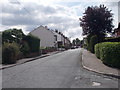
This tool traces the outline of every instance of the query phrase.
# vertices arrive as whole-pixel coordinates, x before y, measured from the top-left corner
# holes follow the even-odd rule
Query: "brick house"
[[[116,37],[120,37],[120,22],[119,22],[118,26],[119,27],[114,30],[115,36]]]

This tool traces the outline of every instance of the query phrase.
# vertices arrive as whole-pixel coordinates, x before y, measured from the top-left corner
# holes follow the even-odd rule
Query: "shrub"
[[[102,60],[103,62],[104,63],[110,66],[120,68],[120,42],[103,42],[105,43],[100,43],[95,45],[95,52],[96,56]]]
[[[104,42],[120,42],[120,37],[108,37],[106,38],[105,38]]]
[[[94,50],[95,48],[95,53],[96,57],[100,59],[100,54],[99,47],[100,49],[100,44],[99,43],[95,45]]]
[[[40,43],[40,39],[34,36],[30,35],[27,36],[22,39],[27,42],[30,48],[30,51],[33,52],[39,52]]]
[[[95,45],[94,48],[96,57],[100,59],[101,49],[103,46],[101,46],[105,43],[99,43]]]
[[[93,35],[91,34],[87,36],[86,41],[86,45],[87,47],[86,46],[87,50],[91,51],[90,50],[90,40]]]
[[[8,64],[15,63],[17,61],[17,57],[19,54],[20,53],[18,44],[16,43],[4,43],[4,44],[2,48],[2,63],[4,64]]]
[[[30,48],[27,42],[25,41],[23,41],[23,42],[20,49],[24,56],[25,56],[30,53]]]
[[[94,52],[94,47],[96,43],[97,45],[98,39],[96,35],[95,35],[91,37],[90,42],[90,49],[89,49],[93,54]]]

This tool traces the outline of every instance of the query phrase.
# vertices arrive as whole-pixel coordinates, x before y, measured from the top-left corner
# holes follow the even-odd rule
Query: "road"
[[[89,71],[88,71],[82,67],[81,62],[81,49],[74,49],[66,51],[56,54],[43,58],[23,64],[9,68],[3,70],[2,73],[2,84],[3,88],[118,88],[118,81],[117,79],[106,76]]]

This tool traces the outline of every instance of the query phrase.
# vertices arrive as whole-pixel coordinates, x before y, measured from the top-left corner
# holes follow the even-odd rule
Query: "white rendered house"
[[[37,28],[30,32],[30,34],[31,34],[39,38],[40,40],[40,47],[55,47],[55,40],[54,33],[50,30],[46,27],[48,26],[45,26],[45,27],[41,25],[41,26]]]

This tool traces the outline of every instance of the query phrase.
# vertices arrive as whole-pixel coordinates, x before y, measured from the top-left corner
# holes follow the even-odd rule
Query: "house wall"
[[[61,35],[61,39],[63,47],[65,44],[65,37],[64,39],[63,35]]]
[[[40,47],[54,47],[55,41],[54,43],[55,39],[53,32],[47,29],[46,27],[41,26],[37,28],[31,32],[29,33],[31,34],[38,37],[39,39],[40,37]]]
[[[117,36],[120,36],[120,28],[117,33]]]
[[[54,31],[51,32],[55,33],[53,34],[57,36],[57,41],[61,41],[61,35],[58,33]]]

